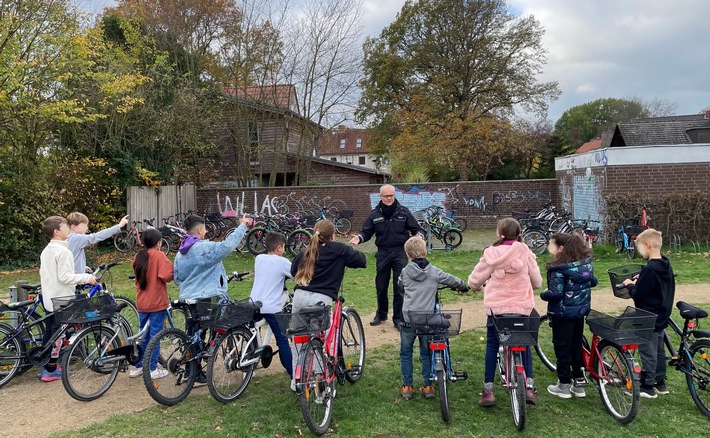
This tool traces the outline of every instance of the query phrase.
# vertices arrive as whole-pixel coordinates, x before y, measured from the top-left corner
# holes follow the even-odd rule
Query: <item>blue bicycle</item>
[[[615,238],[615,244],[616,252],[619,253],[625,252],[630,260],[636,256],[636,245],[635,241],[638,234],[649,228],[648,223],[651,218],[648,214],[645,204],[641,208],[641,213],[633,218],[624,220],[617,230]]]

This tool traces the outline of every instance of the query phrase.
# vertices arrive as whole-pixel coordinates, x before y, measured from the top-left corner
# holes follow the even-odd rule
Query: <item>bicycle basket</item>
[[[426,335],[431,336],[435,335],[442,336],[454,336],[460,333],[461,318],[462,314],[462,309],[449,309],[451,310],[442,309],[440,313],[433,312],[411,311],[408,312],[409,322],[415,335]]]
[[[329,329],[331,322],[330,314],[331,306],[313,306],[302,309],[295,313],[276,313],[275,316],[282,334],[288,337],[296,335],[313,334],[319,333]]]
[[[631,279],[640,272],[645,265],[641,264],[631,264],[618,267],[612,268],[607,271],[609,275],[613,292],[616,297],[627,299],[631,298],[628,291],[625,287],[620,288],[616,286],[622,284],[627,279]]]
[[[343,218],[350,218],[353,216],[354,212],[353,210],[341,210],[340,213],[340,217]]]
[[[108,319],[114,316],[116,309],[116,304],[111,295],[107,294],[100,294],[90,298],[84,295],[77,295],[64,297],[52,298],[55,321],[60,324],[81,324]]]
[[[592,309],[586,319],[586,323],[593,334],[619,345],[636,345],[649,342],[653,335],[656,319],[656,315],[650,312],[639,309],[630,306],[619,316],[612,316],[593,310]]]
[[[538,334],[540,323],[540,316],[534,308],[529,316],[514,314],[509,314],[493,315],[493,321],[494,327],[498,336],[499,344],[507,346],[530,346],[537,345],[538,341]]]
[[[246,324],[254,318],[254,313],[259,309],[250,298],[236,302],[224,303],[200,302],[196,303],[197,310],[201,323],[204,328],[215,329],[229,329]]]

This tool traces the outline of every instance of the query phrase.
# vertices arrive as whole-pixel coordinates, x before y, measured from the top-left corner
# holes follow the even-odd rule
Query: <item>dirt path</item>
[[[68,395],[59,381],[47,384],[38,382],[34,376],[37,370],[33,369],[0,390],[0,412],[5,420],[0,435],[2,437],[31,437],[44,436],[53,431],[75,429],[102,422],[114,414],[139,412],[156,404],[146,392],[141,379],[129,379],[126,373],[122,373],[109,391],[101,398],[93,402],[83,403],[75,400]],[[374,314],[362,315],[365,328],[368,350],[387,344],[398,344],[399,334],[390,323],[375,328],[368,325]],[[677,287],[676,299],[699,305],[710,303],[710,284],[682,285]],[[456,304],[451,306],[463,308],[462,330],[484,327],[485,315],[480,301]],[[597,290],[593,295],[593,308],[600,311],[614,311],[629,305],[630,301],[613,297],[609,290]],[[275,359],[274,366],[267,370],[257,370],[258,375],[278,373],[284,372]],[[192,394],[203,395],[208,394],[207,387],[193,389]],[[544,303],[538,300],[537,309],[545,309]],[[40,413],[43,421],[36,421]]]

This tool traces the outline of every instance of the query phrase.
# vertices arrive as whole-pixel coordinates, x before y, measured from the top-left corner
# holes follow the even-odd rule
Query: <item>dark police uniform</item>
[[[423,236],[425,232],[420,226],[410,211],[395,200],[394,210],[390,217],[386,217],[382,203],[372,210],[358,235],[361,243],[368,241],[374,234],[376,238],[375,243],[378,249],[376,256],[376,269],[377,311],[376,318],[386,321],[388,310],[388,289],[391,273],[394,291],[393,304],[393,321],[397,324],[401,319],[403,299],[403,291],[398,281],[401,272],[408,262],[404,249],[404,244],[410,237],[419,233]]]

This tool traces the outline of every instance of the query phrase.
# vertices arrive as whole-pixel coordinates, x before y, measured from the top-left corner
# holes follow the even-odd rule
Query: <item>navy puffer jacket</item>
[[[597,285],[598,281],[595,276],[591,258],[563,265],[549,265],[547,275],[548,287],[541,295],[541,299],[548,302],[548,315],[552,317],[575,319],[582,319],[589,313],[591,305],[591,288]]]

